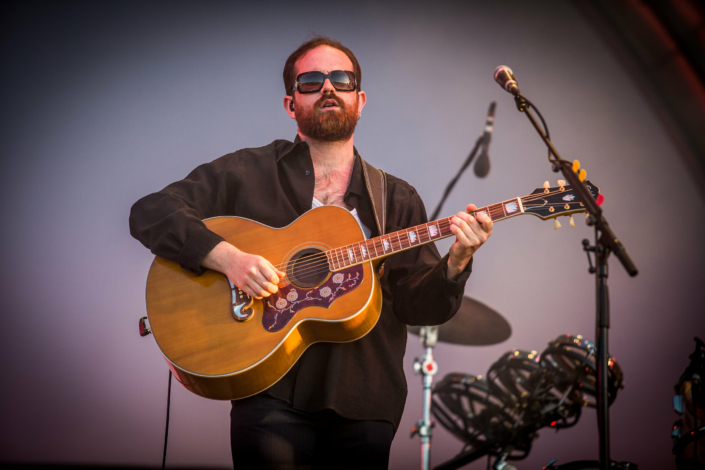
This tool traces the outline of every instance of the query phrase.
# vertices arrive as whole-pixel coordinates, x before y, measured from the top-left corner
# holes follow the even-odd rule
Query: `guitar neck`
[[[450,229],[450,224],[451,217],[448,217],[394,232],[360,242],[330,250],[326,252],[330,270],[335,271],[365,262],[383,258],[395,253],[449,237],[453,235]],[[495,222],[523,213],[522,198],[518,197],[478,209],[470,214],[474,216],[479,213],[485,213]]]

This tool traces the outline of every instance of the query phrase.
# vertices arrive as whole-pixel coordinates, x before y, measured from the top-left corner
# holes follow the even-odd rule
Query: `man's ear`
[[[295,112],[295,106],[293,101],[293,97],[289,95],[286,95],[283,100],[283,105],[287,113],[292,119],[296,119]]]
[[[359,91],[358,94],[358,112],[361,112],[364,107],[366,103],[366,93],[363,91]]]

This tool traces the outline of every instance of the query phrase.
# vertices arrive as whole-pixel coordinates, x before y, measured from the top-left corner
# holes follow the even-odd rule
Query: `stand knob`
[[[153,333],[152,332],[151,329],[147,328],[146,323],[147,317],[142,317],[139,321],[139,335],[143,337]]]

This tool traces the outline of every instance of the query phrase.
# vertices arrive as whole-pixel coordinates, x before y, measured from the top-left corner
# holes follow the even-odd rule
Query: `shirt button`
[[[307,170],[305,173],[306,176],[309,176],[310,175],[310,171]]]

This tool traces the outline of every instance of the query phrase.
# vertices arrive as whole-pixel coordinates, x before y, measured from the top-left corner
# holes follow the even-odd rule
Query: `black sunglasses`
[[[326,74],[319,72],[306,72],[298,75],[295,82],[292,90],[292,94],[297,90],[302,94],[312,93],[320,91],[324,84],[326,79],[329,79],[334,88],[338,91],[343,91],[347,92],[356,90],[357,85],[356,78],[353,72],[341,70],[337,70]]]

